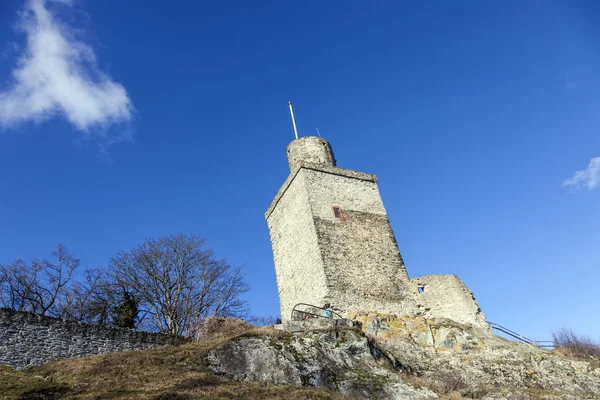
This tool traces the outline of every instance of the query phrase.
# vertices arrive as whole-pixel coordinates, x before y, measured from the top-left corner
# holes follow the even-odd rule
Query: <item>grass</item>
[[[478,399],[492,392],[484,387],[470,387],[459,375],[448,375],[438,374],[431,376],[427,376],[405,373],[401,373],[400,376],[406,383],[418,388],[427,388],[439,395],[441,399],[448,400]]]
[[[90,399],[147,399],[151,400],[234,399],[329,399],[334,400],[348,398],[336,393],[320,389],[286,386],[278,386],[257,382],[238,382],[214,374],[206,367],[204,360],[209,351],[235,337],[246,336],[269,336],[282,339],[288,334],[268,328],[251,328],[232,337],[224,337],[172,347],[100,355],[82,358],[67,359],[20,371],[5,367],[0,367],[0,399],[13,400]]]
[[[214,320],[203,329],[202,341],[177,346],[62,360],[21,371],[0,365],[0,399],[13,400],[36,400],[75,399],[79,400],[120,399],[176,400],[213,399],[310,399],[335,400],[348,398],[337,393],[321,389],[283,385],[279,386],[258,382],[237,382],[210,372],[204,361],[209,351],[234,338],[266,336],[274,346],[281,346],[293,340],[302,340],[302,336],[293,336],[289,333],[271,328],[259,328],[236,321],[222,321]],[[399,374],[404,381],[417,387],[427,387],[438,393],[442,399],[455,400],[480,397],[490,391],[485,388],[470,388],[459,376],[420,376],[404,372]],[[554,335],[556,351],[574,359],[597,360],[600,350],[597,343],[568,331],[561,331]],[[543,398],[546,393],[525,393],[530,399]]]

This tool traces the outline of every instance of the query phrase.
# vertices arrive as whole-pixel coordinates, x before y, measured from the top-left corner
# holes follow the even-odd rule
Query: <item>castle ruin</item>
[[[306,136],[292,141],[287,148],[290,175],[279,190],[265,215],[269,228],[279,293],[281,316],[284,321],[291,319],[292,310],[299,302],[330,309],[342,315],[347,315],[351,312],[372,312],[419,316],[430,318],[446,318],[465,324],[486,327],[486,320],[471,292],[456,275],[431,275],[410,279],[408,275],[380,195],[376,175],[337,167],[331,144],[319,137]]]

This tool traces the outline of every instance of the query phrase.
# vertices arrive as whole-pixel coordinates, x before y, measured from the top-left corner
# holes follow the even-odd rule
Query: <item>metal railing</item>
[[[295,313],[300,314],[300,320],[312,318],[319,318],[332,319],[335,315],[339,319],[344,318],[339,314],[330,309],[320,307],[305,303],[297,303],[293,308],[291,314],[291,320],[298,320],[294,318]],[[307,307],[318,310],[323,311],[319,314],[314,312],[308,311],[303,311],[296,308],[300,306]]]
[[[291,320],[305,320],[311,318],[315,318],[334,319],[334,316],[340,319],[344,317],[330,309],[321,307],[306,303],[297,303],[293,308],[291,314]],[[554,341],[538,341],[531,339],[496,323],[487,321],[488,323],[493,329],[501,332],[521,342],[534,346],[545,348],[554,348]],[[305,307],[310,308],[310,311],[306,310],[299,310],[298,307]],[[313,312],[320,309],[321,313]],[[294,318],[296,314],[300,316],[298,318]]]
[[[545,348],[554,348],[553,341],[536,341],[532,339],[528,338],[498,324],[491,322],[487,323],[495,330],[497,330],[505,334],[522,342],[535,346]]]

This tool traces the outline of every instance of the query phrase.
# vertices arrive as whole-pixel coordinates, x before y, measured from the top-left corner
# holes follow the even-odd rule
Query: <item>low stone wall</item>
[[[0,364],[8,365],[18,369],[23,369],[30,366],[38,365],[62,358],[81,357],[98,354],[142,349],[160,346],[181,344],[185,339],[170,335],[97,325],[66,321],[30,313],[0,308]]]
[[[447,318],[463,324],[467,324],[479,327],[489,328],[485,316],[481,310],[473,294],[458,276],[454,275],[427,275],[420,277],[411,279],[411,284],[414,298],[415,298],[420,314],[426,318]]]

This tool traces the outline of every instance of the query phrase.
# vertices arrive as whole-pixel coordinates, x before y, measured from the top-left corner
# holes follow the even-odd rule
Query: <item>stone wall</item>
[[[323,264],[318,244],[316,231],[305,185],[304,175],[298,169],[295,173],[291,174],[280,190],[266,214],[272,246],[280,303],[281,319],[289,320],[294,306],[298,303],[306,303],[319,306],[324,305],[327,291]]]
[[[399,315],[416,311],[408,277],[378,189],[377,178],[373,175],[334,167],[330,165],[296,161],[296,167],[279,191],[265,215],[269,227],[278,286],[282,320],[290,319],[292,309],[296,303],[306,303],[321,306],[328,304],[336,311],[344,312],[352,310],[387,312]],[[341,217],[335,217],[333,210],[334,205],[341,210]]]
[[[485,316],[481,310],[473,294],[458,276],[454,275],[428,275],[412,279],[411,282],[412,289],[420,314],[426,318],[445,318],[453,320],[460,323],[467,324],[479,327],[489,328]]]
[[[5,309],[0,309],[0,364],[8,365],[15,368],[20,369],[64,358],[89,356],[104,353],[143,349],[152,347],[181,344],[185,339],[168,335],[127,329],[65,321],[30,313]]]
[[[310,167],[305,170],[308,193],[329,289],[328,299],[334,309],[342,311],[358,310],[375,311],[400,315],[414,311],[414,305],[407,273],[378,188],[377,179],[374,175],[330,167]],[[332,207],[339,207],[340,217],[336,217]]]
[[[296,170],[300,162],[321,164],[322,165],[336,166],[336,161],[331,146],[326,140],[321,138],[307,136],[293,141],[288,145],[287,152],[288,162],[291,173]]]
[[[447,318],[462,323],[486,327],[485,318],[471,292],[458,277],[451,275],[431,275],[410,280],[407,273],[380,194],[376,176],[337,167],[333,151],[325,139],[313,137],[303,137],[290,143],[287,150],[290,175],[278,192],[265,215],[270,233],[279,292],[282,320],[290,320],[292,308],[298,303],[306,303],[320,307],[330,307],[339,313],[348,315],[357,311],[384,313],[399,315],[421,315],[427,318]]]

